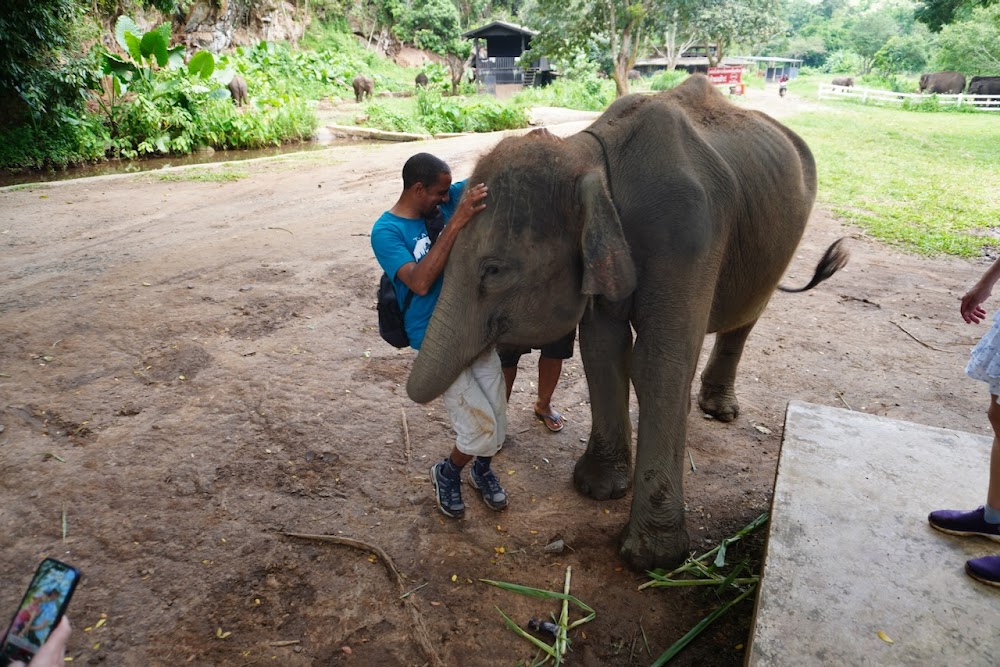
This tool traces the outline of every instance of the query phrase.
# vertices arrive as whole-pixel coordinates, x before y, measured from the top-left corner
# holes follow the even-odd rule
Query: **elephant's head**
[[[590,297],[598,294],[617,301],[629,295],[635,288],[635,270],[615,207],[609,195],[602,166],[578,142],[564,141],[542,130],[523,137],[507,138],[479,161],[468,183],[487,183],[486,207],[460,232],[446,265],[443,289],[407,384],[408,396],[424,404],[441,394],[478,355],[498,342],[537,347],[556,339],[576,326]]]

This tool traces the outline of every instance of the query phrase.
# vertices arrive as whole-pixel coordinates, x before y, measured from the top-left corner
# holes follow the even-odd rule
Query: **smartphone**
[[[51,632],[59,623],[81,576],[78,569],[52,558],[46,558],[40,564],[17,610],[0,646],[0,667],[5,667],[12,661],[18,660],[28,663],[45,642]]]

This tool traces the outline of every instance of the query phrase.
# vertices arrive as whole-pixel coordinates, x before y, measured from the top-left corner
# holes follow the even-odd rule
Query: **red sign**
[[[711,83],[716,85],[731,84],[729,85],[741,83],[743,68],[738,66],[731,66],[729,67],[710,67],[708,71],[708,76]]]

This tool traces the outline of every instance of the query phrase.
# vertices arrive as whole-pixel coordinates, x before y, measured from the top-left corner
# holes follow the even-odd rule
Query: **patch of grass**
[[[832,111],[803,114],[789,118],[784,122],[806,140],[816,157],[819,177],[818,201],[831,209],[838,217],[855,224],[874,237],[912,252],[930,255],[945,254],[968,257],[981,256],[987,248],[998,246],[995,235],[1000,227],[1000,165],[995,148],[1000,145],[1000,122],[987,114],[945,113],[925,114],[875,107],[850,108],[839,104]]]
[[[51,189],[51,186],[35,183],[26,183],[9,186],[1,189],[8,192],[12,192],[24,190],[40,190]]]
[[[190,169],[174,171],[170,171],[158,174],[158,179],[162,181],[178,182],[182,181],[205,182],[233,182],[241,180],[248,177],[249,173],[245,171],[238,171],[225,168],[223,169]]]

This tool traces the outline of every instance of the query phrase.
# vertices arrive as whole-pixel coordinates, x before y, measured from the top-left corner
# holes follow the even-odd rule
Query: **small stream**
[[[150,157],[134,160],[118,159],[108,160],[97,163],[47,171],[33,170],[15,173],[0,172],[0,187],[16,185],[68,180],[94,176],[145,172],[186,165],[238,162],[252,159],[325,149],[341,145],[356,145],[362,139],[342,138],[330,139],[291,143],[259,149],[202,151],[185,156]]]

